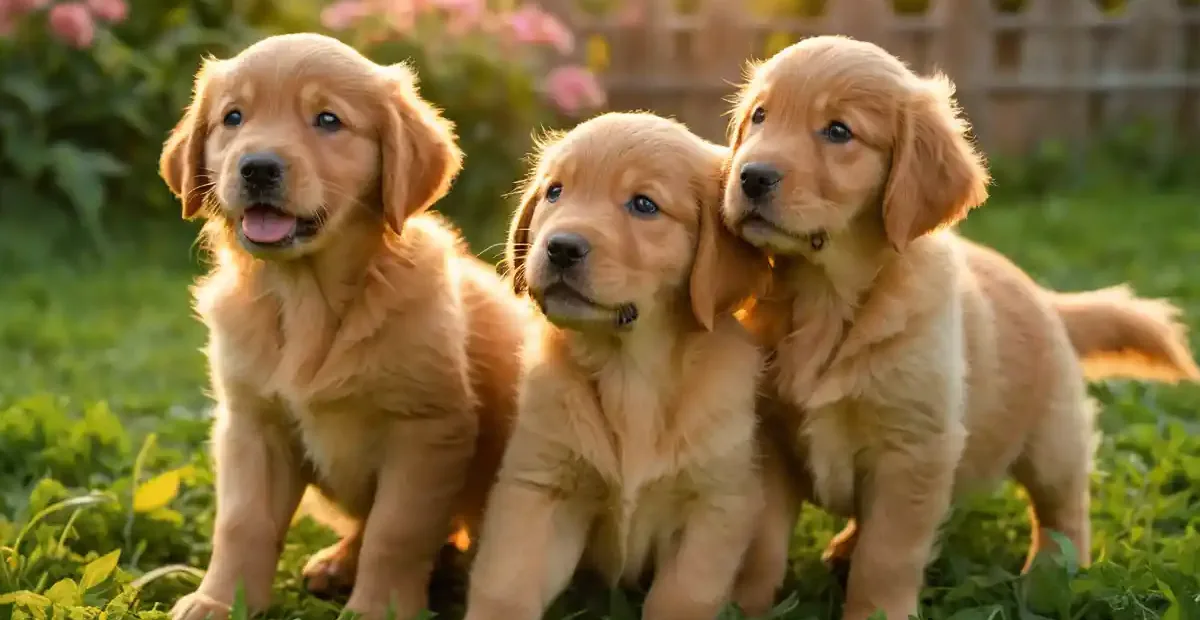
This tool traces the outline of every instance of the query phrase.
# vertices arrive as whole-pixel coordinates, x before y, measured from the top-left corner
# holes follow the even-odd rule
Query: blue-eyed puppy
[[[743,571],[743,560],[764,514],[763,469],[756,435],[755,396],[761,361],[759,351],[731,313],[764,277],[768,264],[718,223],[724,148],[702,140],[676,122],[642,112],[601,115],[548,142],[528,182],[509,234],[508,261],[517,291],[528,292],[543,315],[527,334],[519,389],[518,422],[488,509],[470,588],[467,619],[534,620],[565,587],[580,564],[596,570],[615,586],[653,575],[643,618],[713,618],[731,597],[757,612],[766,610],[786,567],[779,556]]]

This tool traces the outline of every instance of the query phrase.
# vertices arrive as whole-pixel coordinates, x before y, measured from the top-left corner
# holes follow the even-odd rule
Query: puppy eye
[[[765,121],[766,116],[766,112],[764,108],[760,106],[755,108],[752,113],[751,118],[751,122],[754,124],[760,124]]]
[[[336,131],[342,127],[342,122],[333,112],[323,111],[316,116],[314,120],[314,126],[331,132]]]
[[[563,188],[562,183],[552,183],[546,191],[545,197],[548,202],[553,203],[557,201],[561,195]]]
[[[642,216],[653,216],[659,212],[659,207],[653,200],[645,196],[639,194],[630,199],[626,206],[635,214]]]
[[[848,142],[853,138],[853,134],[847,125],[839,121],[832,121],[826,128],[822,130],[822,133],[829,142],[836,144],[843,144]]]
[[[226,127],[237,127],[241,125],[243,121],[243,116],[241,112],[235,109],[228,112],[223,119],[223,125]]]

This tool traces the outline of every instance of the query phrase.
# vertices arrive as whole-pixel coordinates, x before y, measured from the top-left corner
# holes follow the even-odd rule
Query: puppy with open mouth
[[[472,570],[467,619],[532,620],[539,618],[581,565],[597,571],[611,584],[633,584],[652,575],[643,618],[714,618],[730,597],[754,614],[766,612],[784,575],[790,522],[776,516],[789,486],[768,445],[757,437],[755,398],[761,359],[758,349],[731,312],[765,280],[767,261],[721,226],[717,214],[725,149],[697,137],[680,124],[648,113],[611,113],[594,118],[544,145],[509,233],[508,260],[516,291],[529,293],[545,319],[528,333],[523,356],[516,428],[487,510],[479,551]]]
[[[393,610],[397,620],[409,620],[426,608],[430,571],[452,533],[460,544],[472,535],[500,460],[514,409],[519,344],[528,306],[514,297],[494,268],[469,255],[454,230],[441,218],[424,212],[445,194],[462,163],[451,124],[417,93],[414,74],[404,65],[379,66],[340,41],[314,33],[265,38],[232,58],[206,61],[196,79],[195,97],[163,148],[160,171],[169,187],[182,201],[184,218],[205,217],[203,238],[213,257],[212,270],[194,287],[196,312],[210,330],[206,350],[216,404],[212,443],[216,475],[216,510],[211,559],[198,590],[180,599],[170,613],[175,620],[221,619],[228,614],[239,585],[252,612],[266,609],[285,535],[303,496],[308,512],[337,531],[341,541],[314,554],[302,571],[307,589],[322,596],[349,590],[348,608],[374,620]]]
[[[1049,532],[1061,532],[1072,542],[1080,565],[1092,557],[1088,515],[1093,425],[1084,377],[1124,376],[1173,381],[1200,378],[1174,307],[1165,301],[1136,298],[1124,286],[1067,295],[1042,288],[1005,257],[947,230],[987,198],[988,174],[982,157],[971,145],[948,78],[918,75],[878,45],[838,36],[818,36],[796,43],[754,68],[738,98],[731,125],[732,156],[722,213],[726,224],[773,259],[773,290],[745,313],[746,324],[775,348],[765,388],[793,432],[793,450],[807,466],[816,503],[852,520],[825,552],[828,560],[850,560],[844,619],[863,620],[879,609],[891,620],[916,616],[925,567],[935,551],[939,528],[956,494],[1012,476],[1027,490],[1034,523],[1026,568],[1041,551],[1057,548]]]

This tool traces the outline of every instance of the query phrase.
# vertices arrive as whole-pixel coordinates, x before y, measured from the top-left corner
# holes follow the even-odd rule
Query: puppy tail
[[[1085,376],[1090,379],[1120,377],[1153,380],[1172,383],[1182,380],[1200,381],[1200,372],[1188,344],[1185,326],[1179,321],[1180,309],[1165,299],[1138,298],[1127,285],[1118,285],[1098,290],[1064,293],[1047,291],[1052,305],[1064,322],[1070,341],[1083,363]]]

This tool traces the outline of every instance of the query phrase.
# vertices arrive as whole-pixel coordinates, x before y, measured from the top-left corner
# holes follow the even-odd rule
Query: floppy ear
[[[164,143],[159,162],[160,174],[173,194],[181,199],[183,219],[191,219],[201,212],[206,195],[212,188],[205,161],[205,145],[208,133],[209,100],[219,61],[206,59],[196,75],[192,100],[181,119],[177,123]]]
[[[535,208],[541,197],[541,189],[534,176],[527,180],[518,206],[513,216],[508,233],[506,249],[506,268],[511,278],[514,293],[521,294],[527,290],[527,281],[525,277],[525,261],[529,248],[530,238],[529,227],[535,212]]]
[[[901,111],[898,121],[898,138],[892,154],[891,168],[883,199],[884,222],[887,238],[894,248],[901,251],[912,241],[938,228],[955,224],[967,215],[968,211],[986,201],[989,177],[982,157],[974,149],[965,136],[968,126],[953,98],[954,86],[944,75],[921,80],[920,87]]]
[[[442,117],[437,109],[421,98],[416,86],[416,77],[408,67],[402,63],[385,67],[384,71],[391,86],[385,106],[386,121],[381,132],[382,163],[381,186],[385,219],[394,231],[400,232],[406,219],[427,209],[447,193],[452,181],[462,168],[462,153],[456,142],[453,123]]]
[[[726,161],[717,179],[710,179],[707,187],[700,198],[700,211],[697,246],[689,282],[690,300],[694,316],[701,326],[711,331],[718,316],[734,310],[749,297],[762,294],[765,290],[769,275],[769,264],[765,255],[730,231],[724,222],[721,213],[723,181],[729,162]]]

